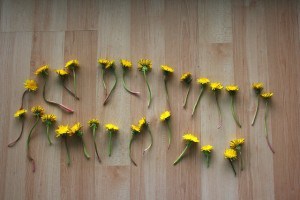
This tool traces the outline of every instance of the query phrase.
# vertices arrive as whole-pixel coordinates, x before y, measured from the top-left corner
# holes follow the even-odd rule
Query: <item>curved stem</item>
[[[9,146],[7,147],[13,147],[21,138],[23,133],[25,121],[23,118],[22,121],[21,131],[19,135],[16,139],[17,140],[15,140],[7,145]]]
[[[198,97],[193,109],[192,114],[193,117],[195,110],[197,107],[203,93],[204,89],[203,85],[202,87],[201,85],[201,90]]]
[[[89,153],[88,152],[86,148],[86,146],[82,137],[80,137],[82,143],[84,155],[86,158],[86,159],[90,159]]]
[[[190,85],[189,83],[188,88],[185,99],[183,104],[183,108],[186,108],[187,101],[190,91],[191,87],[191,83]]]
[[[222,127],[222,115],[221,110],[218,99],[218,94],[216,90],[215,92],[215,97],[218,110],[219,120],[219,122],[218,129]]]
[[[235,176],[236,176],[236,172],[233,164],[231,159],[228,159],[228,161],[229,161],[232,168]]]
[[[144,153],[150,149],[152,147],[153,143],[153,138],[152,133],[149,127],[147,129],[150,136],[150,141],[151,141],[149,146],[145,149],[144,148],[143,154],[144,156]]]
[[[67,165],[69,166],[71,164],[70,153],[68,146],[67,140],[67,136],[63,136],[66,149],[67,153]]]
[[[236,123],[239,127],[240,129],[241,127],[240,121],[239,123],[235,110],[234,103],[234,97],[235,96],[231,95],[231,109],[233,117]]]
[[[109,134],[109,141],[108,148],[109,158],[111,156],[112,148],[112,133],[110,130],[108,134]]]
[[[132,134],[129,145],[129,154],[130,160],[136,167],[137,165],[133,159],[132,160],[131,153],[131,147],[134,137]]]
[[[168,77],[164,76],[164,86],[166,94],[166,97],[167,103],[170,109],[170,107],[169,94],[167,84],[167,78]]]
[[[61,108],[65,111],[69,113],[73,113],[74,111],[71,109],[61,104],[57,103],[53,101],[47,100],[45,92],[47,81],[47,80],[46,78],[44,83],[43,90],[43,98],[46,103],[57,106]]]
[[[135,92],[129,89],[126,84],[124,78],[125,80],[125,70],[123,70],[122,81],[124,89],[131,94],[139,96],[138,95],[141,93],[139,92]]]
[[[116,69],[113,69],[113,73],[115,77],[115,81],[113,86],[111,90],[107,96],[103,104],[104,105],[107,103],[109,98],[114,90],[115,90],[117,83],[118,80],[117,77],[115,70]]]
[[[30,146],[31,136],[32,134],[34,129],[38,123],[40,118],[40,116],[37,116],[37,118],[32,128],[31,129],[27,139],[26,146],[27,152],[27,156],[28,160],[32,163],[32,169],[34,173],[35,171],[35,162],[30,153],[30,148],[29,144]]]
[[[20,110],[23,109],[24,98],[26,93],[29,91],[27,90],[25,90],[22,95],[21,101],[21,105]]]
[[[269,147],[273,154],[275,153],[275,152],[269,140],[268,134],[268,130],[267,121],[269,106],[268,108],[268,102],[266,99],[266,107],[264,119],[265,125],[265,130],[266,140]]]
[[[107,96],[107,89],[105,81],[105,70],[103,67],[101,70],[102,78],[102,82],[104,90],[105,95],[105,99]]]
[[[171,128],[169,122],[170,121],[166,121],[168,129],[168,150],[170,147],[172,137]]]
[[[95,151],[99,162],[101,163],[101,160],[99,155],[98,152],[96,141],[96,128],[94,125],[92,129],[93,131],[93,139]]]
[[[185,153],[192,143],[190,142],[187,143],[185,148],[179,156],[174,162],[173,165],[176,165],[178,162],[179,164],[179,162],[183,157]]]
[[[52,142],[50,138],[49,131],[49,125],[46,124],[46,133],[49,144],[52,145]]]
[[[76,80],[76,73],[74,68],[72,69],[73,75],[73,79],[74,89],[74,93],[77,98],[77,93]]]
[[[259,107],[259,97],[257,94],[257,101],[255,113],[251,124],[253,126],[255,122],[257,115]]]
[[[79,97],[76,96],[64,83],[64,81],[62,81],[62,84],[64,88],[65,89],[69,92],[68,93],[72,95],[75,99],[79,100]]]
[[[149,108],[151,103],[152,97],[151,89],[150,88],[146,74],[146,72],[147,71],[143,70],[144,79],[145,79],[147,86],[149,94],[148,101],[148,108]]]

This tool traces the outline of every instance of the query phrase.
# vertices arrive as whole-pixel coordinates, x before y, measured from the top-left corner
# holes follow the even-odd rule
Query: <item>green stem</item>
[[[269,108],[268,105],[268,100],[266,100],[266,107],[264,119],[265,125],[265,132],[267,143],[269,147],[273,154],[275,153],[275,152],[269,140],[268,133],[267,119],[268,115]]]
[[[62,80],[62,84],[63,86],[68,92],[70,94],[76,99],[79,100],[79,97],[76,96],[64,83],[64,80]]]
[[[206,157],[207,168],[209,168],[210,160],[210,154],[207,154],[205,155]]]
[[[257,101],[255,113],[251,124],[253,126],[255,122],[257,115],[259,107],[259,101],[260,103],[259,98],[259,97],[257,94]]]
[[[86,146],[82,137],[81,136],[82,147],[83,145],[84,157],[85,155],[86,159],[90,159],[89,153],[88,152],[86,148]]]
[[[98,151],[96,141],[96,126],[93,126],[92,130],[93,138],[94,146],[96,154],[97,157],[99,162],[101,163],[101,161]]]
[[[108,100],[112,93],[115,89],[118,81],[117,76],[115,70],[116,69],[113,69],[113,73],[115,78],[115,81],[113,86],[111,90],[107,96],[103,104],[104,106],[108,101]]]
[[[73,81],[74,87],[74,93],[77,98],[77,93],[76,80],[76,73],[74,68],[72,69],[73,73],[73,79],[74,83]]]
[[[67,153],[67,164],[69,167],[71,163],[70,154],[70,153],[67,142],[67,136],[63,136],[66,149]]]
[[[176,165],[178,162],[179,164],[179,162],[183,157],[188,148],[190,147],[192,143],[190,142],[187,143],[185,148],[179,156],[174,162],[173,165]]]
[[[23,133],[25,121],[26,120],[22,118],[21,120],[22,120],[21,132],[20,133],[16,140],[15,140],[7,145],[9,146],[7,147],[13,147],[21,138]]]
[[[215,98],[218,110],[219,120],[219,122],[218,129],[222,127],[222,115],[221,110],[218,99],[218,93],[219,92],[215,91]]]
[[[233,164],[231,159],[228,159],[229,162],[233,170],[235,176],[236,176],[236,172]]]
[[[49,125],[46,124],[46,133],[49,144],[50,145],[52,145],[52,142],[50,138],[49,131]]]
[[[172,136],[171,128],[168,120],[165,122],[167,123],[168,131],[168,150],[170,147]]]
[[[152,133],[149,127],[147,129],[150,136],[150,141],[151,141],[149,146],[145,149],[144,148],[143,154],[143,156],[145,152],[149,150],[152,146],[153,142],[153,138]]]
[[[122,82],[123,84],[124,89],[131,94],[139,96],[138,95],[141,93],[139,92],[135,92],[129,89],[126,84],[124,78],[125,80],[125,70],[123,70]]]
[[[238,151],[240,160],[241,170],[242,172],[244,168],[243,164],[242,151],[240,148]]]
[[[146,74],[146,72],[147,71],[143,70],[144,79],[145,79],[147,86],[149,94],[148,101],[148,108],[149,108],[151,103],[152,97],[151,89],[150,88]]]
[[[110,131],[108,132],[109,136],[109,141],[108,148],[109,158],[111,156],[112,148],[112,132]]]
[[[183,108],[186,108],[187,101],[190,91],[191,87],[191,83],[190,85],[189,83],[188,88],[185,99],[183,104]]]
[[[235,96],[231,95],[231,109],[233,117],[236,123],[239,127],[240,129],[241,127],[240,121],[239,123],[235,110],[234,101],[234,97]]]
[[[204,86],[201,85],[201,90],[198,97],[193,109],[192,114],[193,117],[195,110],[197,107],[202,95],[204,90]]]
[[[28,136],[26,145],[27,151],[27,156],[28,160],[32,163],[32,171],[35,172],[35,162],[30,153],[30,146],[31,136],[33,132],[34,128],[35,128],[39,121],[40,117],[38,114],[36,117],[37,118],[35,122],[33,127],[32,127]]]
[[[164,79],[164,86],[166,94],[166,97],[167,103],[170,109],[170,107],[169,94],[167,84],[167,78],[165,74]]]
[[[132,160],[131,153],[131,148],[134,137],[132,134],[129,145],[129,154],[130,160],[136,167],[137,165],[133,159]]]
[[[105,95],[105,99],[107,96],[107,89],[105,81],[105,70],[103,67],[101,71],[102,75],[102,82],[104,89]]]

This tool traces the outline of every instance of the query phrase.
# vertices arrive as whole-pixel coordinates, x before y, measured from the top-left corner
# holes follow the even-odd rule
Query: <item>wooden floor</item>
[[[300,103],[300,50],[300,1],[260,0],[236,1],[201,0],[197,1],[165,0],[74,1],[60,0],[0,0],[0,35],[0,110],[1,114],[0,127],[0,199],[56,199],[149,199],[209,199],[248,199],[284,199],[293,200],[300,199],[300,113],[299,109]],[[92,158],[88,161],[84,158],[80,143],[74,139],[70,144],[72,164],[69,168],[66,164],[66,150],[59,139],[54,139],[54,130],[50,130],[55,144],[49,147],[44,133],[46,128],[40,124],[35,131],[31,142],[32,154],[36,161],[36,172],[32,173],[30,164],[26,158],[26,138],[35,118],[28,112],[23,138],[14,148],[8,148],[7,144],[17,137],[22,125],[12,116],[19,107],[25,78],[35,78],[33,73],[40,65],[49,64],[52,69],[61,68],[68,59],[78,59],[81,66],[78,75],[78,93],[81,100],[77,101],[62,89],[54,72],[50,72],[50,82],[47,92],[48,96],[75,109],[75,113],[70,115],[45,104],[42,99],[42,90],[25,98],[26,109],[38,104],[46,107],[47,113],[55,113],[58,117],[58,124],[71,124],[77,121],[84,123],[85,139]],[[179,81],[180,75],[189,70],[196,77],[205,76],[224,85],[234,83],[240,87],[237,97],[237,112],[242,125],[241,129],[235,125],[230,112],[230,99],[224,90],[220,97],[221,107],[223,114],[223,128],[217,129],[218,116],[213,94],[208,90],[203,96],[195,115],[191,119],[191,111],[200,89],[194,80],[186,111],[181,107],[186,89]],[[103,107],[104,92],[97,60],[100,56],[115,59],[126,58],[134,61],[134,68],[125,79],[132,89],[141,91],[140,98],[128,95],[119,83],[109,103]],[[250,87],[254,81],[264,81],[266,90],[274,91],[270,112],[269,122],[270,138],[276,152],[274,156],[265,144],[263,119],[264,105],[262,104],[254,127],[250,126],[255,109],[255,96]],[[103,127],[98,132],[97,142],[102,160],[100,165],[95,158],[91,134],[86,123],[92,117],[99,118],[102,126],[106,123],[116,123],[121,129],[114,142],[112,158],[107,155],[108,138]],[[167,64],[175,68],[175,73],[169,84],[172,116],[171,125],[173,136],[171,148],[167,150],[167,129],[159,120],[159,116],[167,107],[160,64]],[[139,166],[132,166],[128,157],[128,146],[130,138],[130,124],[137,122],[144,115],[150,121],[154,139],[153,148],[142,157],[142,150],[150,143],[147,133],[133,143],[133,156]],[[200,139],[201,146],[209,143],[215,146],[210,168],[206,168],[200,145],[192,149],[181,163],[174,167],[172,163],[185,146],[180,137],[187,131],[195,133]],[[231,168],[222,155],[229,141],[236,137],[245,137],[246,141],[244,148],[245,170],[234,177]],[[139,58],[147,58],[153,60],[153,69],[149,76],[149,81],[153,91],[153,104],[147,109],[147,90],[142,74],[136,69]],[[121,68],[117,64],[117,74],[121,77]],[[107,76],[107,80],[112,87],[112,76]]]

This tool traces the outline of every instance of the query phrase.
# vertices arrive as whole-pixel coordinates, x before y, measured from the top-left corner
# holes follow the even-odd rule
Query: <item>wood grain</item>
[[[300,199],[300,139],[299,130],[300,110],[299,69],[300,37],[300,0],[260,0],[231,1],[223,0],[171,0],[116,0],[112,1],[106,0],[66,0],[40,1],[0,0],[0,7],[0,99],[1,103],[0,138],[0,199],[212,199]],[[26,95],[25,106],[28,110],[34,105],[39,104],[45,107],[47,113],[55,113],[58,117],[58,124],[72,124],[78,121],[84,125],[84,137],[91,159],[87,160],[83,155],[82,147],[77,137],[69,140],[72,163],[69,168],[66,163],[66,150],[61,140],[54,137],[54,129],[50,129],[54,145],[49,146],[46,139],[44,125],[40,123],[34,132],[31,144],[32,154],[36,161],[36,172],[32,173],[30,164],[26,158],[26,138],[35,120],[29,112],[26,118],[24,134],[20,142],[13,149],[6,146],[18,135],[22,124],[12,116],[20,104],[24,79],[36,78],[33,73],[40,65],[49,64],[52,70],[60,68],[70,59],[78,59],[81,65],[77,75],[79,102],[70,96],[61,86],[55,73],[51,71],[47,88],[47,97],[73,108],[75,113],[70,115],[55,107],[45,104],[42,98],[43,79],[37,78],[40,88],[38,92]],[[241,129],[236,126],[230,113],[230,98],[224,90],[220,95],[223,124],[222,128],[217,129],[218,115],[213,92],[206,90],[195,115],[191,118],[191,112],[200,90],[195,79],[206,76],[212,81],[239,85],[240,89],[237,95],[237,113],[242,125]],[[104,92],[100,70],[96,60],[101,57],[118,61],[122,58],[132,60],[135,67],[126,75],[126,82],[131,89],[142,92],[139,97],[128,94],[121,84],[122,69],[117,63],[116,70],[119,78],[117,87],[107,105],[103,106]],[[274,92],[268,122],[270,138],[276,152],[272,154],[265,142],[263,116],[265,107],[262,103],[255,126],[250,125],[255,109],[255,96],[250,86],[255,81],[263,81],[266,89]],[[244,137],[246,141],[244,148],[245,170],[234,177],[231,168],[223,156],[224,149],[228,147],[228,142],[235,137]],[[206,167],[199,145],[189,150],[186,157],[175,168],[172,164],[184,147],[181,137],[186,132],[194,132],[200,139],[201,145],[210,144],[215,146],[210,168]],[[161,63],[172,66],[176,71],[168,83],[171,102],[170,109],[172,113],[171,126],[173,134],[171,147],[167,151],[167,127],[159,121],[159,114],[168,109],[163,84],[163,77],[160,67]],[[150,143],[148,134],[143,134],[133,142],[132,155],[138,166],[132,166],[128,156],[128,148],[130,137],[130,126],[144,116],[148,119],[154,138],[153,148],[143,156],[143,149]],[[148,110],[147,105],[147,89],[142,74],[136,69],[139,58],[147,58],[153,60],[153,69],[148,76],[153,95],[153,102]],[[97,142],[102,163],[97,161],[87,120],[95,117],[99,118],[101,126],[97,131]],[[181,73],[191,71],[194,79],[186,110],[181,107],[186,89],[179,80]],[[103,127],[104,123],[115,123],[121,128],[114,140],[112,156],[108,158],[107,147],[108,137]],[[105,79],[111,89],[113,82],[113,75],[108,73]],[[67,84],[72,89],[71,78]]]

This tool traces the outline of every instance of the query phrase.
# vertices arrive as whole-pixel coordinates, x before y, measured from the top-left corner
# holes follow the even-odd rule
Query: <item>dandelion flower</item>
[[[65,146],[67,153],[67,165],[69,166],[71,164],[70,153],[68,146],[67,140],[67,136],[72,136],[73,134],[71,133],[69,125],[59,125],[57,129],[56,130],[56,137],[62,137],[64,140]]]
[[[240,164],[241,168],[241,172],[243,170],[243,166],[242,151],[242,147],[245,141],[245,139],[243,138],[236,138],[238,139],[231,140],[230,143],[230,148],[235,150],[238,154],[239,155],[238,157],[240,158],[241,166]]]
[[[174,69],[172,67],[165,65],[161,65],[161,68],[163,72],[164,76],[164,85],[166,94],[167,102],[169,106],[170,109],[169,91],[168,93],[167,81],[169,76],[174,73]]]
[[[233,161],[237,159],[237,154],[236,150],[232,149],[227,149],[224,151],[224,155],[225,159],[227,159],[229,162],[233,170],[235,176],[236,176],[236,172],[233,164]]]
[[[105,93],[105,99],[103,103],[104,106],[108,101],[108,100],[115,89],[118,81],[117,75],[115,71],[114,62],[114,60],[102,59],[98,59],[98,64],[101,66],[102,70],[101,69],[102,75],[102,81]],[[111,70],[115,78],[115,81],[113,86],[109,93],[107,93],[107,89],[105,81],[105,73],[107,70]]]
[[[52,142],[50,138],[49,131],[50,127],[56,122],[57,118],[54,114],[46,114],[42,115],[41,119],[44,124],[45,124],[46,128],[46,134],[49,144],[52,145]]]
[[[70,129],[71,134],[76,134],[74,135],[78,136],[81,141],[83,147],[83,151],[84,155],[86,158],[86,159],[90,159],[90,157],[86,147],[85,143],[83,139],[83,133],[85,132],[83,132],[81,123],[78,122],[74,124]]]
[[[21,130],[21,131],[18,137],[12,142],[8,144],[8,147],[12,147],[19,141],[22,136],[24,128],[25,118],[24,120],[25,116],[26,112],[27,114],[27,110],[25,109],[20,109],[18,110],[14,113],[14,117],[20,119],[22,123]]]
[[[131,153],[131,149],[132,143],[134,139],[134,136],[139,134],[141,131],[141,130],[140,126],[136,125],[131,125],[131,137],[129,145],[129,153],[130,161],[136,166],[137,166],[136,162],[132,159]]]
[[[108,151],[109,157],[111,156],[112,148],[112,135],[117,133],[119,130],[118,126],[117,126],[113,124],[106,124],[105,127],[107,131],[109,136],[109,140]]]
[[[207,167],[208,169],[210,162],[211,154],[214,148],[212,148],[214,147],[210,145],[206,145],[201,147],[201,153],[202,151],[206,159]]]
[[[208,85],[210,81],[208,78],[202,77],[204,78],[199,78],[197,79],[197,83],[200,84],[201,90],[198,97],[193,109],[192,113],[192,117],[193,116],[196,109],[201,98],[203,93],[206,88],[207,84]]]
[[[160,119],[161,121],[165,121],[169,119],[171,116],[171,115],[170,111],[166,111],[164,112],[160,115]]]
[[[70,71],[71,71],[73,75],[73,79],[74,93],[77,98],[77,92],[76,77],[76,70],[79,69],[79,61],[75,59],[76,60],[70,60],[65,64],[65,68]]]
[[[168,150],[170,147],[172,135],[171,129],[170,125],[169,120],[171,116],[171,112],[170,111],[166,111],[164,112],[160,115],[160,119],[162,122],[166,122],[168,129]]]
[[[218,130],[222,125],[222,114],[221,109],[219,103],[218,96],[219,98],[219,92],[223,89],[223,85],[219,82],[212,82],[210,85],[212,91],[214,92],[216,104],[217,104],[219,119]]]
[[[138,62],[138,69],[143,73],[145,81],[146,82],[149,94],[148,101],[148,109],[150,106],[152,98],[152,94],[148,81],[147,77],[147,73],[151,71],[152,67],[152,63],[151,60],[145,59],[140,59]]]
[[[121,59],[120,62],[123,70],[123,74],[122,79],[124,89],[129,93],[135,95],[139,95],[139,92],[135,92],[129,89],[126,84],[124,78],[125,80],[125,76],[126,72],[132,68],[132,65],[131,61],[123,59]]]
[[[101,160],[99,155],[97,146],[96,141],[96,129],[98,129],[99,125],[100,124],[98,119],[94,118],[90,120],[89,119],[88,124],[89,126],[92,131],[93,140],[94,144],[94,146],[96,154],[97,157],[99,162],[101,163]]]
[[[265,132],[267,143],[269,147],[273,154],[275,153],[275,152],[269,140],[268,133],[267,119],[269,110],[269,102],[271,98],[273,95],[273,93],[271,92],[265,92],[261,94],[261,96],[265,101],[265,114],[264,118],[265,128]]]
[[[181,82],[185,83],[188,87],[187,94],[186,92],[185,98],[183,104],[183,108],[187,108],[186,107],[187,100],[190,92],[191,87],[192,75],[190,72],[186,72],[188,73],[183,73],[180,79]]]
[[[44,65],[40,67],[35,71],[34,75],[35,74],[36,75],[40,75],[46,77],[44,76],[48,76],[49,65]]]
[[[147,131],[149,134],[150,138],[150,142],[149,146],[144,149],[143,154],[151,148],[153,143],[153,138],[152,133],[150,129],[149,124],[146,119],[147,118],[143,117],[139,120],[138,125],[138,126],[142,132],[143,129],[147,129]]]
[[[231,109],[232,115],[237,125],[241,128],[241,125],[238,119],[235,109],[234,101],[235,99],[235,95],[239,89],[240,88],[236,85],[228,85],[227,87],[226,85],[226,90],[229,94],[231,97]]]
[[[14,115],[15,118],[20,118],[24,117],[27,111],[26,109],[20,109],[16,111]]]
[[[26,81],[25,79],[24,86],[25,90],[22,95],[21,101],[21,105],[20,110],[24,109],[23,108],[24,99],[26,94],[26,93],[30,92],[34,92],[37,91],[38,87],[38,85],[35,80],[27,79]]]
[[[194,135],[190,133],[185,133],[187,134],[183,135],[183,137],[182,137],[185,142],[186,140],[186,146],[182,152],[174,162],[173,165],[175,165],[180,162],[188,148],[194,143],[199,143],[199,139]]]
[[[256,108],[255,112],[251,125],[253,126],[255,122],[257,115],[259,107],[259,97],[262,91],[264,86],[263,87],[263,83],[259,82],[255,82],[257,83],[253,83],[252,86],[252,87],[255,92],[257,100]]]
[[[70,94],[76,99],[79,100],[79,97],[75,95],[75,93],[71,91],[72,90],[68,88],[65,84],[65,82],[69,74],[69,72],[67,70],[63,69],[58,69],[54,71],[57,73],[57,74],[62,84],[62,85],[68,92]]]

